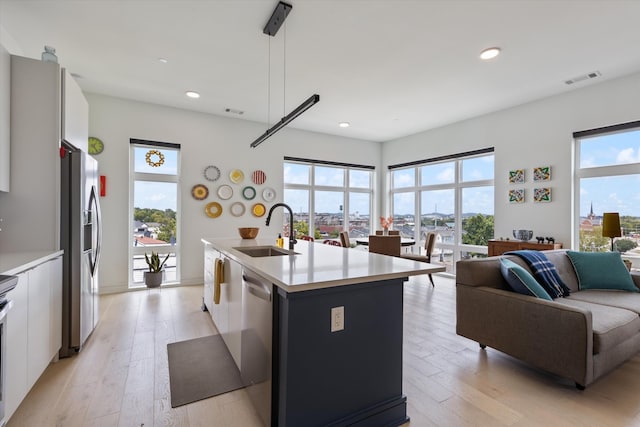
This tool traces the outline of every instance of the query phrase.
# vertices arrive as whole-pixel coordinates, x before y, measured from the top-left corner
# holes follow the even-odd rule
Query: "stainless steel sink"
[[[250,247],[234,247],[233,249],[243,253],[252,257],[268,257],[275,256],[296,255],[296,252],[274,246],[254,246]]]

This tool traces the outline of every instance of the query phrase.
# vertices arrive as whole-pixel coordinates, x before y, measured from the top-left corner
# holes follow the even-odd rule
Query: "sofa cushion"
[[[552,299],[542,286],[538,283],[532,275],[522,267],[507,259],[501,257],[500,262],[501,273],[513,291],[522,294],[536,297],[551,301]]]
[[[622,260],[619,252],[583,252],[567,251],[567,255],[570,259],[575,269],[578,279],[579,285],[581,290],[592,289],[608,289],[623,290],[633,292],[639,292],[634,284],[627,269]]]
[[[623,309],[590,302],[582,301],[575,299],[575,294],[567,298],[560,298],[553,301],[560,304],[575,307],[579,307],[591,311],[592,315],[593,343],[593,354],[598,354],[604,352],[613,348],[617,345],[638,334],[640,330],[640,317],[635,313],[631,311]]]
[[[638,315],[640,315],[640,294],[632,294],[626,291],[608,290],[586,290],[573,293],[569,298],[572,299],[614,307],[620,308],[632,311]]]

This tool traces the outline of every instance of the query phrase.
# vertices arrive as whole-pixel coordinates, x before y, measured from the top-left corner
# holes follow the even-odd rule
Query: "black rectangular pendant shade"
[[[269,20],[263,29],[263,33],[271,36],[275,36],[284,21],[291,10],[293,5],[280,1],[274,10]]]
[[[314,105],[320,100],[320,96],[318,94],[314,94],[306,100],[290,113],[282,118],[280,121],[270,128],[263,134],[250,144],[251,149],[256,147],[265,140],[292,121],[301,114],[308,109]]]

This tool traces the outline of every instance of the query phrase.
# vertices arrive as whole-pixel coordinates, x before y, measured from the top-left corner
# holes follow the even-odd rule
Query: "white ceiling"
[[[274,39],[261,32],[278,1],[274,0],[83,0],[0,0],[0,43],[19,48],[24,56],[39,58],[45,44],[55,47],[61,64],[78,76],[82,90],[259,122],[273,124],[315,92],[322,100],[288,126],[296,128],[375,141],[385,141],[640,71],[640,1],[534,0],[463,1],[447,0],[290,0],[293,10]],[[500,57],[486,63],[477,58],[480,50],[497,45],[504,51]],[[567,87],[565,80],[596,70],[603,76]],[[186,90],[200,91],[202,97],[195,101],[184,96]],[[225,113],[225,107],[245,111],[242,116]],[[342,120],[352,123],[347,129],[337,127]]]

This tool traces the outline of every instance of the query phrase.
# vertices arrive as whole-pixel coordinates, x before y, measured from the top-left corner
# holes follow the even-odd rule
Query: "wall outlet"
[[[331,332],[335,332],[339,331],[344,330],[344,306],[335,307],[331,308]]]

